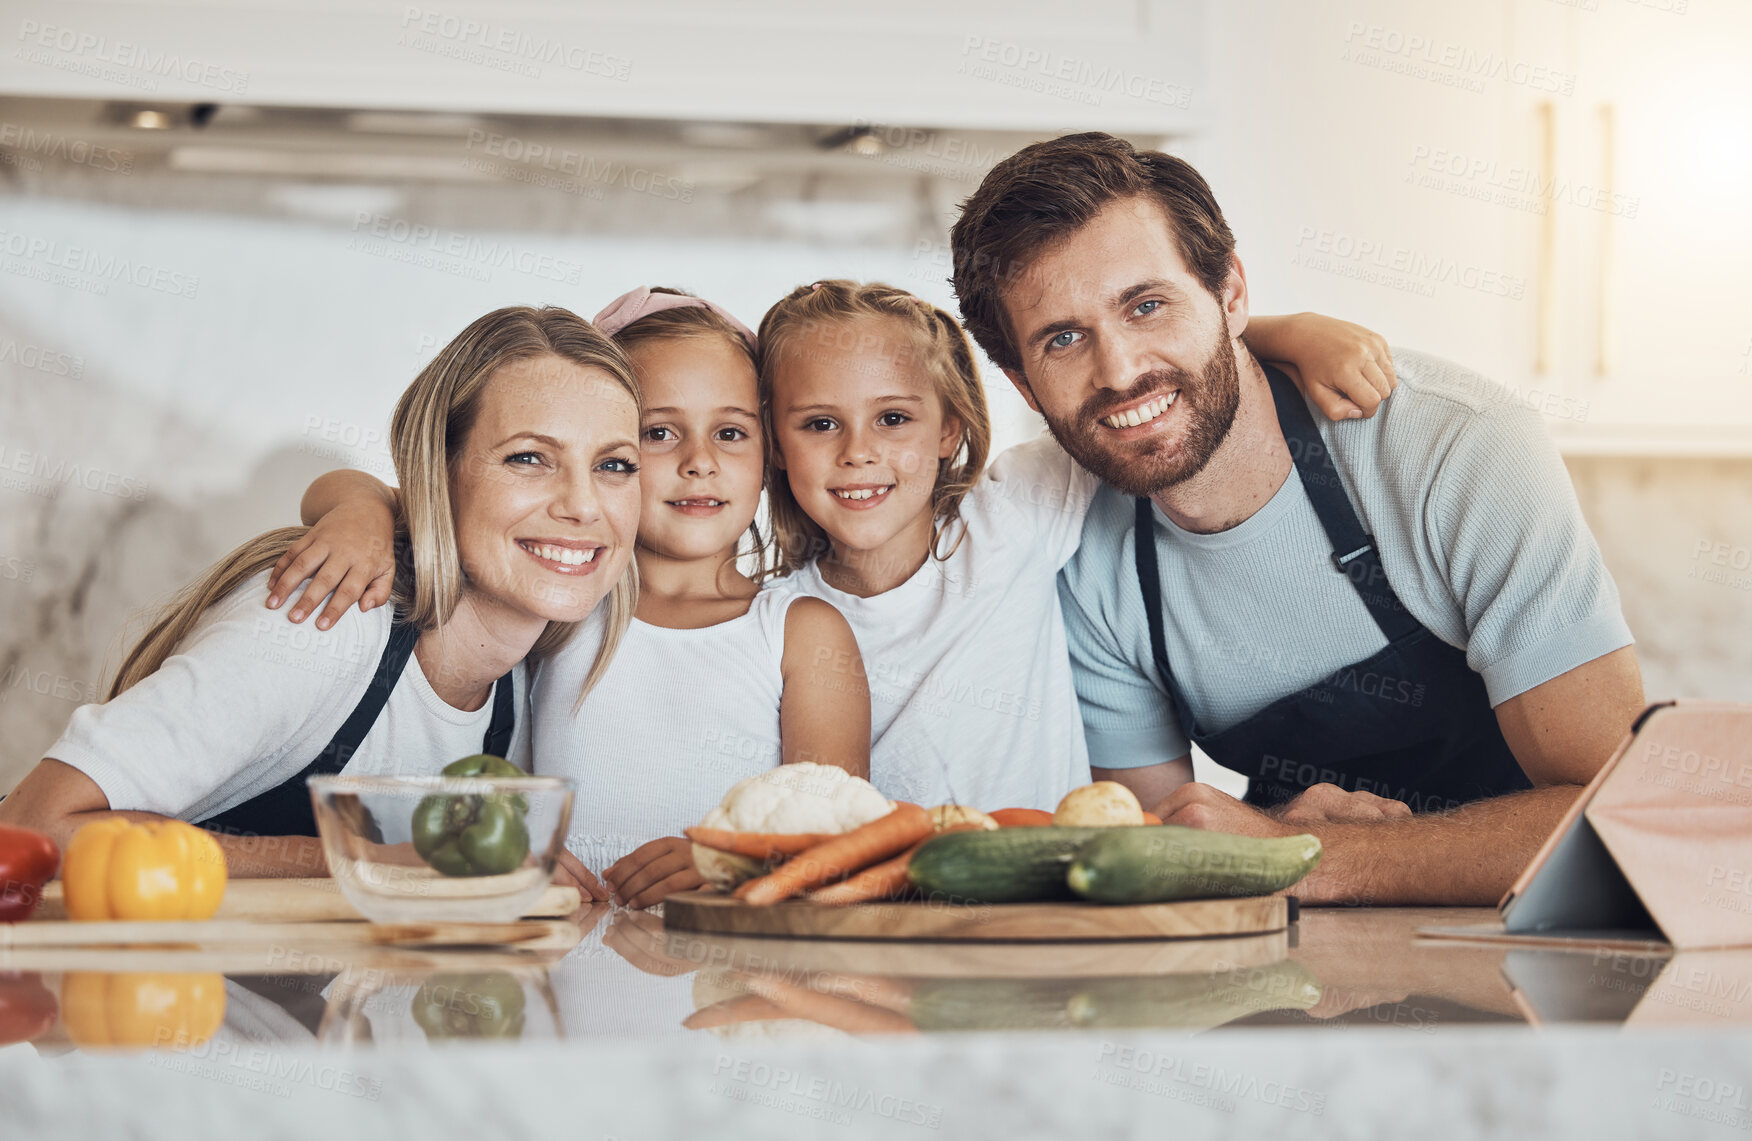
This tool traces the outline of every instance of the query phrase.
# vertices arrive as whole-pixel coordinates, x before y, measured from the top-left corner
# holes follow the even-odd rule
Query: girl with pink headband
[[[716,303],[672,290],[640,287],[614,300],[593,321],[627,353],[643,396],[640,448],[641,509],[635,553],[640,585],[633,619],[615,652],[614,664],[581,699],[607,624],[598,616],[534,669],[531,749],[535,773],[571,777],[579,786],[567,847],[626,904],[642,908],[702,883],[681,830],[704,817],[735,782],[788,762],[813,761],[868,776],[870,709],[857,642],[848,623],[830,603],[789,592],[764,591],[737,563],[748,556],[762,562],[766,545],[754,521],[762,494],[766,457],[755,367],[756,335]],[[390,516],[369,506],[396,494],[365,473],[339,472],[322,477],[305,498],[305,513],[333,536],[325,541],[342,559],[390,539]],[[353,514],[331,525],[327,512],[345,503]],[[302,572],[288,566],[288,586]]]

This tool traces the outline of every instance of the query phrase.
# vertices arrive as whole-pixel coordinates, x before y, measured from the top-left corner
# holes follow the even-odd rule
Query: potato
[[[1053,817],[1054,826],[1083,827],[1110,827],[1143,825],[1144,815],[1140,803],[1129,788],[1114,781],[1100,781],[1071,790],[1059,803]]]
[[[941,832],[947,828],[958,825],[975,825],[982,830],[996,830],[999,826],[996,821],[986,814],[968,806],[952,804],[945,804],[930,809],[929,814],[935,831]]]

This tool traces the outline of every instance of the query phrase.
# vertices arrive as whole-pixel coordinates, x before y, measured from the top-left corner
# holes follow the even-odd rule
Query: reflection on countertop
[[[1646,1027],[1752,1025],[1752,951],[1561,950],[1419,938],[1418,928],[1483,921],[1490,912],[1449,909],[1306,910],[1290,932],[1203,940],[1060,944],[880,943],[712,936],[665,930],[660,915],[598,906],[577,915],[580,938],[569,950],[342,948],[177,949],[0,952],[0,1007],[14,1023],[0,1026],[0,1042],[31,1040],[40,1055],[144,1049],[243,1059],[258,1048],[297,1045],[428,1049],[456,1042],[519,1042],[680,1036],[806,1040],[951,1031],[1305,1029],[1369,1027],[1420,1033],[1463,1024],[1601,1024]]]

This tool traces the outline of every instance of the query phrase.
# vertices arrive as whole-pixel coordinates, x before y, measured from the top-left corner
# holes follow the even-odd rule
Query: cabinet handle
[[[1537,261],[1538,282],[1536,300],[1535,360],[1534,367],[1536,374],[1545,375],[1551,370],[1553,352],[1552,333],[1556,291],[1554,277],[1556,234],[1555,204],[1548,193],[1542,218]],[[1539,132],[1539,151],[1540,177],[1543,185],[1549,188],[1555,185],[1556,173],[1555,107],[1553,101],[1547,100],[1538,104],[1536,110]]]
[[[1616,129],[1615,110],[1612,104],[1602,104],[1598,110],[1602,141],[1602,159],[1600,196],[1604,201],[1600,211],[1599,264],[1595,372],[1598,377],[1609,376],[1613,366],[1610,331],[1612,283],[1614,266],[1614,219],[1613,215]]]

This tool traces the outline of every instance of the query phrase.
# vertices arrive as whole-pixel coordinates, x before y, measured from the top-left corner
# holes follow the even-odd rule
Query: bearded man
[[[1059,586],[1094,775],[1129,785],[1165,822],[1264,836],[1313,831],[1325,844],[1324,862],[1296,891],[1309,902],[1494,904],[1631,726],[1644,704],[1640,674],[1617,594],[1558,456],[1536,414],[1478,375],[1418,353],[1394,350],[1398,389],[1371,420],[1317,418],[1285,376],[1254,358],[1240,339],[1250,316],[1247,280],[1232,234],[1206,181],[1186,162],[1097,132],[1032,145],[996,166],[965,205],[952,233],[954,282],[967,327],[1076,461],[1104,481]],[[1245,802],[1192,780],[1190,744],[1251,780]]]

